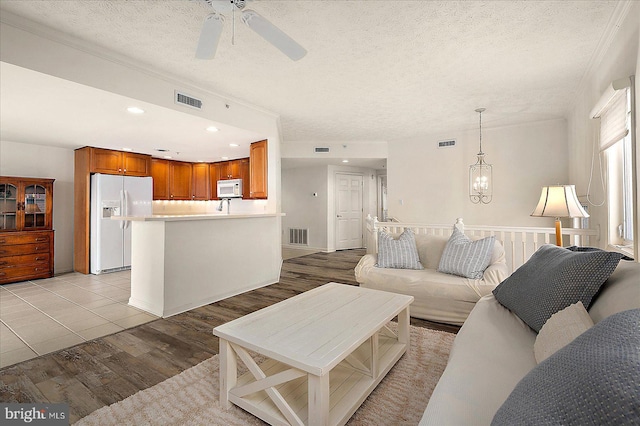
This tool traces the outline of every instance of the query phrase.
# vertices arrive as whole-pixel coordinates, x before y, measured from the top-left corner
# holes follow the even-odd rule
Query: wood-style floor
[[[355,285],[354,268],[365,250],[347,250],[333,253],[319,253],[286,260],[278,283],[164,319],[155,321],[18,364],[0,370],[0,402],[32,402],[69,403],[71,423],[106,405],[110,405],[179,373],[218,353],[218,339],[212,335],[212,329],[221,324],[295,295],[332,281]],[[457,333],[459,327],[434,323],[411,318],[412,325]]]

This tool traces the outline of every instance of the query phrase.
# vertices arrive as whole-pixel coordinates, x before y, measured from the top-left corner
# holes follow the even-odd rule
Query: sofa
[[[620,260],[610,276],[584,304],[594,325],[547,358],[538,363],[534,354],[536,339],[542,336],[545,324],[539,334],[513,312],[502,305],[494,294],[488,294],[478,301],[454,340],[446,368],[431,396],[419,425],[562,424],[639,424],[640,418],[640,309],[640,264],[629,260]],[[618,334],[626,334],[621,341],[604,342],[605,349],[595,350],[591,332],[630,314],[635,315],[633,321],[616,331],[598,330],[613,340]],[[589,352],[589,362],[570,360],[578,351]],[[622,373],[608,370],[627,366],[627,370]],[[584,270],[587,278],[594,274],[586,268],[577,268]],[[605,375],[604,382],[598,382],[597,377],[601,373]],[[542,303],[535,296],[532,304]],[[623,381],[621,385],[614,382],[619,379]]]
[[[378,258],[377,254],[368,254],[363,256],[355,268],[355,276],[358,283],[363,287],[410,295],[415,298],[410,308],[410,314],[414,317],[447,324],[462,325],[478,300],[489,293],[510,274],[505,259],[505,252],[500,242],[495,241],[488,266],[479,280],[438,272],[439,263],[450,236],[416,234],[415,244],[420,262],[424,269],[410,269],[382,268],[376,266]]]

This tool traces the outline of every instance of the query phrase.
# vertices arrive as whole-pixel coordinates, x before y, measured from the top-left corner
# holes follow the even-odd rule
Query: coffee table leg
[[[308,426],[324,426],[329,424],[329,373],[319,376],[308,374]]]
[[[408,306],[398,314],[398,342],[406,344],[406,351],[408,352],[410,348],[410,317],[409,308]]]
[[[219,352],[220,368],[219,372],[220,380],[220,404],[223,409],[227,409],[231,407],[231,404],[229,400],[229,391],[236,386],[237,380],[237,359],[235,354],[229,343],[220,337],[219,342]]]

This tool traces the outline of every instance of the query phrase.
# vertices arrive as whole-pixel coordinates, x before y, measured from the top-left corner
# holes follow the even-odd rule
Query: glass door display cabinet
[[[53,179],[10,177],[0,176],[0,284],[21,281],[30,279],[51,277],[53,273],[53,256],[54,236],[52,228],[53,198]]]

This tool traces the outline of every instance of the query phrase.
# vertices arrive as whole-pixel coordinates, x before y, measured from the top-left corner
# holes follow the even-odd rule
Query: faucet
[[[222,211],[223,205],[224,202],[227,201],[227,214],[230,214],[230,198],[222,198],[218,207],[217,206],[217,211]]]

